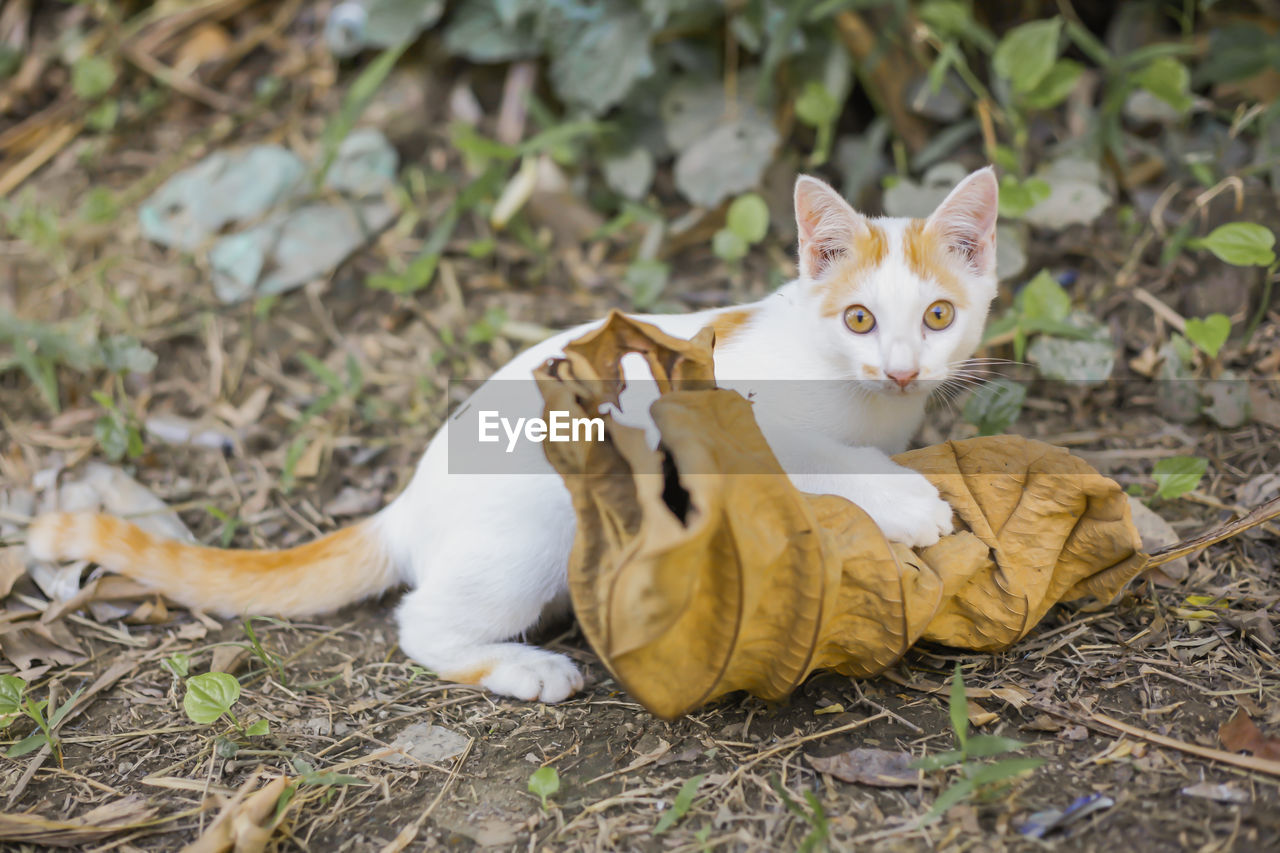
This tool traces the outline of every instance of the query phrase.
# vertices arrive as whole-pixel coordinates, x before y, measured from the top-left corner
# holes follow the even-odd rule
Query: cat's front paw
[[[858,503],[872,518],[888,540],[905,544],[911,547],[925,547],[935,544],[941,537],[954,532],[953,508],[941,498],[936,487],[921,474],[905,472],[901,474],[882,475],[874,496],[867,501]]]
[[[448,679],[477,684],[495,693],[529,701],[559,703],[583,688],[584,680],[576,665],[563,655],[511,643],[502,657],[466,675],[455,673],[442,674]]]

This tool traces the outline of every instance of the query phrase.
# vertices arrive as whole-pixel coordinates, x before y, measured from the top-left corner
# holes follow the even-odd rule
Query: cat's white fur
[[[483,385],[433,438],[406,490],[377,516],[285,552],[229,551],[158,539],[123,519],[86,513],[45,513],[28,528],[27,549],[37,560],[84,559],[145,581],[181,602],[233,616],[246,613],[309,614],[323,612],[402,582],[413,587],[397,609],[402,650],[446,679],[480,684],[496,692],[530,700],[560,701],[582,686],[581,674],[569,658],[515,641],[545,617],[568,610],[566,571],[576,524],[568,493],[536,442],[520,442],[497,475],[468,472],[464,459],[451,471],[449,446],[460,425],[484,408],[515,417],[541,414],[542,402],[531,376],[533,369],[589,329],[590,324],[561,333],[514,358]],[[727,331],[713,350],[717,380],[751,398],[758,423],[787,475],[802,491],[840,495],[863,507],[891,539],[917,546],[930,544],[952,529],[951,511],[925,477],[894,464],[886,454],[902,450],[921,424],[930,391],[976,349],[995,288],[994,259],[997,186],[990,168],[968,176],[926,221],[862,218],[830,187],[813,178],[799,178],[795,192],[800,276],[760,302],[732,309],[642,318],[674,336],[688,338],[717,320]],[[643,424],[648,411],[643,360],[631,355],[622,365],[631,387],[623,396],[621,417]],[[955,320],[941,331],[925,327],[925,310],[939,298],[955,302]],[[876,316],[875,328],[858,335],[844,321],[845,308],[856,303]]]
[[[797,182],[796,200],[800,234],[801,276],[751,307],[751,318],[714,350],[715,371],[719,383],[751,395],[762,430],[792,481],[804,492],[840,494],[866,510],[892,540],[927,546],[952,529],[951,510],[925,478],[893,463],[886,454],[901,451],[921,424],[929,391],[976,349],[996,286],[994,271],[995,179],[989,167],[966,177],[927,222],[953,246],[950,272],[963,284],[969,301],[946,330],[932,331],[921,323],[927,306],[946,297],[938,282],[912,272],[900,245],[911,220],[882,218],[873,221],[888,243],[885,260],[867,273],[850,299],[869,308],[878,323],[871,334],[853,334],[839,316],[823,316],[818,306],[825,259],[850,247],[866,221],[825,184],[806,176]],[[449,473],[449,424],[430,443],[408,488],[375,518],[376,530],[404,582],[412,586],[397,610],[401,647],[409,656],[447,678],[477,682],[496,693],[551,702],[562,700],[583,686],[579,669],[567,657],[515,641],[545,618],[568,611],[566,568],[574,534],[574,515],[566,488],[543,457],[540,445],[521,442],[510,474]],[[533,370],[595,324],[567,330],[522,353],[498,371],[492,380],[529,379]],[[670,335],[689,338],[729,308],[688,314],[643,317]],[[531,394],[522,413],[542,410],[532,382],[507,383],[500,396],[502,407],[517,408],[515,394]],[[886,372],[918,371],[918,381],[903,389],[886,377]],[[496,386],[491,380],[468,405],[475,408]],[[849,393],[831,393],[847,381]]]

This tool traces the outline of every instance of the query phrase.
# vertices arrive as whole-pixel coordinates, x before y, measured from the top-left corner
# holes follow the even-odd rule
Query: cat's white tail
[[[27,549],[36,558],[46,560],[89,560],[113,571],[142,581],[183,605],[226,616],[249,615],[301,616],[331,611],[349,603],[377,594],[400,582],[392,561],[380,539],[376,516],[308,543],[288,550],[223,550],[157,537],[125,519],[94,513],[50,513],[39,516],[27,531]]]

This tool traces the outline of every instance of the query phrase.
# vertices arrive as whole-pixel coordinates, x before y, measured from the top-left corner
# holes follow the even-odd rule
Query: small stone
[[[444,727],[423,723],[409,725],[389,744],[393,748],[399,750],[401,754],[393,755],[384,759],[387,763],[399,765],[411,765],[416,762],[427,763],[434,763],[459,755],[469,743],[469,738]]]

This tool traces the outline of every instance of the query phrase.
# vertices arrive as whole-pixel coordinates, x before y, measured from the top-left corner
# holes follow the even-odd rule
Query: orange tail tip
[[[90,513],[50,513],[39,516],[27,531],[27,550],[33,557],[43,560],[89,560],[108,569],[142,581],[181,604],[226,616],[245,615],[301,616],[331,611],[344,605],[380,593],[397,582],[396,573],[370,519],[328,535],[310,543],[287,550],[224,550],[159,538],[132,523],[109,515]]]

